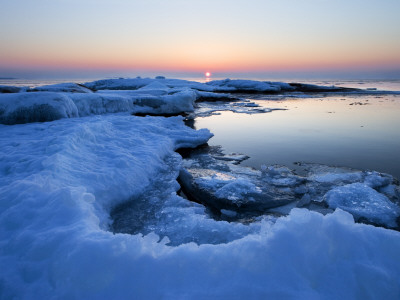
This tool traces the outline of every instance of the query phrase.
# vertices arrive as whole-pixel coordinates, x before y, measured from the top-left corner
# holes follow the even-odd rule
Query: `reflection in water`
[[[294,99],[279,101],[260,100],[255,102],[264,107],[273,108],[285,108],[289,110],[280,110],[265,114],[248,115],[222,111],[221,115],[196,119],[196,128],[208,128],[216,135],[210,140],[209,145],[222,145],[227,152],[242,152],[251,158],[241,164],[258,168],[263,164],[282,164],[297,169],[293,163],[299,161],[351,167],[364,170],[368,169],[389,173],[400,179],[400,96],[396,95],[374,96],[351,96],[347,95],[321,98]]]

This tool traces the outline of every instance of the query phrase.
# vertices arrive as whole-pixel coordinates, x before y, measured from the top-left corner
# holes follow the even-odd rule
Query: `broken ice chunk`
[[[227,184],[220,188],[215,192],[215,196],[219,198],[225,198],[230,200],[234,203],[240,205],[242,199],[246,197],[248,201],[255,201],[250,195],[255,193],[260,194],[262,190],[249,180],[244,178],[238,178],[231,181]]]
[[[324,198],[331,208],[340,208],[351,213],[357,220],[364,218],[370,222],[391,227],[397,227],[396,219],[399,215],[400,209],[397,205],[393,203],[384,195],[377,192],[377,191],[366,185],[361,183],[353,183],[341,187],[337,187],[329,191]]]

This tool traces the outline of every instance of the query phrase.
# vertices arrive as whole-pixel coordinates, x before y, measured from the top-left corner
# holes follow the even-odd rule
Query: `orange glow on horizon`
[[[32,47],[28,50],[20,45],[14,48],[5,44],[0,60],[0,67],[14,69],[34,69],[117,70],[125,71],[136,70],[198,72],[204,72],[204,65],[216,72],[246,72],[320,70],[332,70],[358,68],[364,69],[371,68],[400,68],[400,58],[396,47],[382,49],[382,45],[372,45],[368,48],[360,43],[350,49],[346,43],[326,44],[315,46],[297,41],[286,41],[276,42],[268,40],[259,40],[254,45],[244,42],[238,43],[235,39],[229,38],[221,40],[219,36],[207,37],[209,43],[203,43],[200,38],[193,36],[183,40],[178,39],[172,40],[161,37],[157,40],[157,47],[144,46],[139,48],[129,40],[125,40],[116,46],[117,42],[104,44],[99,40],[95,47],[84,39],[80,47],[62,44],[52,44],[45,48],[39,43],[32,43]]]
[[[393,69],[400,68],[400,58],[397,54],[393,55],[378,56],[367,53],[354,54],[350,53],[326,53],[322,52],[310,53],[301,50],[291,52],[287,49],[286,53],[267,52],[260,49],[247,53],[247,49],[217,51],[193,51],[191,47],[187,49],[182,49],[179,53],[167,51],[160,53],[146,53],[142,52],[132,53],[127,49],[123,50],[88,53],[72,52],[65,56],[63,52],[51,51],[45,53],[38,51],[33,51],[22,56],[21,53],[6,53],[0,61],[0,68],[20,69],[77,70],[119,70],[123,71],[138,70],[161,71],[204,72],[204,65],[210,66],[215,72],[255,72],[270,71],[335,70],[379,68]],[[207,71],[204,76],[208,77],[212,74]]]

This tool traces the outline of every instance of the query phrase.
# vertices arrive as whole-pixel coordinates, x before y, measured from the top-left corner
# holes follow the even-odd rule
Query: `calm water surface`
[[[385,95],[383,96],[340,96],[284,100],[280,101],[259,100],[255,102],[264,107],[285,109],[262,114],[250,115],[223,112],[219,115],[196,119],[195,128],[208,128],[216,135],[209,141],[209,145],[222,145],[226,152],[241,152],[251,157],[241,164],[257,168],[264,164],[281,164],[296,169],[294,162],[308,162],[372,170],[389,173],[400,179],[400,95]]]

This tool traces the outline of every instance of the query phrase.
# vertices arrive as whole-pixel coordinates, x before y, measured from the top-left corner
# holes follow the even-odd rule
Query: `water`
[[[209,145],[220,145],[228,152],[240,152],[251,157],[242,163],[247,166],[258,168],[262,165],[278,164],[285,165],[293,169],[297,169],[295,162],[307,162],[350,167],[362,170],[374,170],[391,174],[400,179],[400,95],[368,96],[341,96],[278,100],[254,100],[263,107],[287,109],[274,111],[270,113],[251,115],[223,112],[219,115],[196,119],[195,128],[208,128],[216,135],[209,141]],[[255,96],[249,96],[250,101]]]

